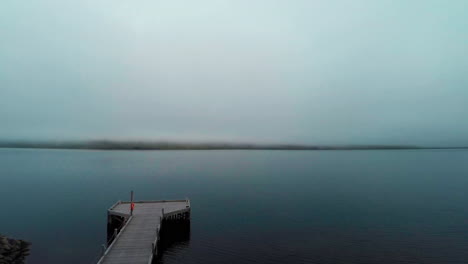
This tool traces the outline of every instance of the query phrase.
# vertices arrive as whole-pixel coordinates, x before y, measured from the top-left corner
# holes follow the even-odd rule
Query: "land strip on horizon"
[[[266,144],[244,143],[196,143],[178,142],[148,141],[128,141],[106,140],[84,141],[5,141],[0,141],[0,148],[26,148],[49,149],[78,149],[101,150],[375,150],[421,149],[468,149],[468,147],[462,146],[455,147],[451,146],[439,146],[435,147],[427,146],[405,145],[319,145],[297,144]]]

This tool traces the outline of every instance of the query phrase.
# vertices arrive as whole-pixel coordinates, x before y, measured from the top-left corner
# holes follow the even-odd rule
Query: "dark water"
[[[117,200],[128,198],[130,190],[134,190],[138,199],[176,199],[190,197],[192,204],[191,237],[170,243],[160,263],[402,263],[468,263],[468,151],[441,150],[433,151],[233,151],[108,151],[34,150],[0,149],[0,232],[9,236],[29,240],[34,244],[28,263],[92,263],[106,237],[106,209]]]

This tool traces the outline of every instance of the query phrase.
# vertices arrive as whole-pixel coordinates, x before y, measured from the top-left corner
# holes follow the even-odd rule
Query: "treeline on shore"
[[[107,150],[226,150],[230,149],[247,150],[376,150],[380,149],[384,150],[413,149],[463,149],[467,147],[424,147],[412,145],[322,145],[281,144],[262,144],[240,143],[192,143],[170,142],[133,141],[93,140],[95,141],[0,141],[0,148],[36,148],[59,149],[84,149]]]

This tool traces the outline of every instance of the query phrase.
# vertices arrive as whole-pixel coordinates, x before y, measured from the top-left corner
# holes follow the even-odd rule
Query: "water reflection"
[[[180,251],[185,249],[189,247],[190,239],[190,221],[182,221],[173,223],[169,222],[165,223],[165,227],[161,229],[160,240],[158,244],[158,255],[153,259],[153,264],[160,264],[164,263],[164,255],[172,255],[176,254]]]

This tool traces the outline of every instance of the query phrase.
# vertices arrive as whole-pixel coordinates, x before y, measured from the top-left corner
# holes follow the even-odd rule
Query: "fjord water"
[[[106,209],[119,199],[129,199],[129,190],[135,190],[136,200],[175,199],[190,197],[192,204],[192,217],[190,237],[174,243],[164,251],[159,263],[446,263],[465,263],[468,258],[468,150],[302,151],[105,151],[0,149],[0,233],[32,242],[32,253],[27,263],[93,263],[106,237]]]

